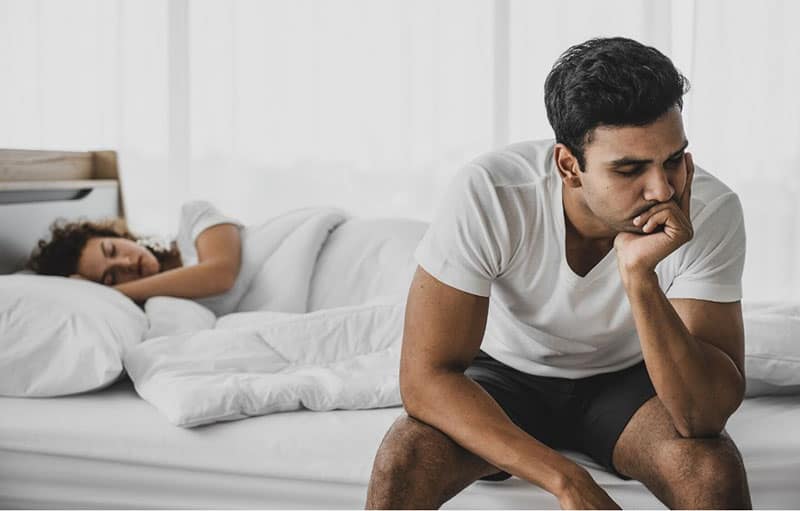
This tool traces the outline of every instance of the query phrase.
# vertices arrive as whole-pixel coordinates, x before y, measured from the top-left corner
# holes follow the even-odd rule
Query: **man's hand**
[[[561,509],[620,509],[620,507],[592,478],[587,471],[581,469],[577,476],[569,479],[565,485],[564,489],[557,495]]]
[[[644,234],[621,232],[615,238],[614,243],[620,271],[624,278],[631,274],[644,274],[654,271],[656,265],[667,256],[693,237],[693,229],[690,218],[691,187],[694,173],[693,161],[690,153],[684,153],[687,175],[685,187],[681,197],[676,201],[671,200],[665,203],[654,206],[634,219],[634,225],[641,227]]]

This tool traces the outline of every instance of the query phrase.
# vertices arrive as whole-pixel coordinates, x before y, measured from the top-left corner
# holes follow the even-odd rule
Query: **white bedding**
[[[157,410],[138,397],[127,379],[104,391],[68,397],[35,399],[0,398],[0,507],[172,507],[355,508],[362,507],[374,454],[389,425],[401,412],[400,407],[379,410],[281,413],[190,429],[175,428]],[[800,396],[748,398],[730,420],[727,429],[741,449],[747,469],[754,505],[759,508],[796,508],[800,502]],[[477,483],[448,503],[449,508],[558,508],[554,497],[518,479],[501,483]],[[588,464],[591,473],[623,507],[653,508],[661,506],[639,482],[621,480],[580,457],[575,458]]]
[[[338,409],[368,409],[400,405],[398,379],[399,353],[404,311],[403,305],[391,303],[344,307],[305,314],[276,316],[271,312],[239,313],[236,318],[220,318],[217,328],[162,336],[144,342],[127,351],[124,360],[125,367],[139,394],[162,412],[175,425],[187,427],[303,408],[320,411]]]

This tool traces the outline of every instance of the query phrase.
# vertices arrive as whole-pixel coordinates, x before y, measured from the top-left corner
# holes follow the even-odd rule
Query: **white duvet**
[[[127,353],[124,363],[138,393],[163,413],[173,424],[185,427],[303,408],[318,410],[379,408],[400,405],[398,380],[399,350],[404,310],[403,304],[373,304],[320,311],[306,314],[278,314],[267,312],[253,312],[223,316],[217,323],[216,328],[156,337],[137,346]]]

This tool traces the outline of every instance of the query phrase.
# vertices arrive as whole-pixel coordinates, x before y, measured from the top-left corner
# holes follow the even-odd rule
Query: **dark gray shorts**
[[[498,361],[481,351],[464,373],[483,387],[495,400],[515,424],[542,443],[554,449],[566,449],[584,453],[614,473],[625,479],[629,479],[616,470],[612,462],[613,449],[620,435],[635,412],[656,393],[643,362],[623,370],[577,379],[536,376],[521,372]],[[502,480],[511,476],[502,472],[483,479]]]

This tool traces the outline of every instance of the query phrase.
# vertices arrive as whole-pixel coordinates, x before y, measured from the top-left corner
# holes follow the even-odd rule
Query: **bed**
[[[382,436],[402,409],[318,412],[303,411],[269,415],[190,429],[178,428],[168,423],[153,407],[138,397],[127,379],[105,390],[84,395],[41,399],[0,398],[0,505],[7,508],[362,508],[373,457]],[[730,421],[727,429],[737,442],[745,460],[755,508],[796,508],[799,501],[797,483],[800,472],[800,396],[748,398]],[[448,503],[446,507],[470,509],[487,508],[559,508],[554,496],[514,478],[504,483],[478,482]],[[594,478],[624,507],[664,508],[640,483],[618,479],[580,455],[569,454],[589,467]]]
[[[272,414],[190,428],[175,427],[150,403],[140,398],[130,379],[123,377],[104,389],[69,396],[41,398],[0,397],[0,508],[363,508],[372,462],[382,436],[403,409],[396,406],[369,410],[297,411]],[[9,229],[9,219],[27,218],[44,226],[56,216],[102,216],[123,214],[114,153],[64,153],[0,152],[0,178],[7,182],[0,189],[0,222],[4,245],[17,247],[15,256],[5,258],[3,273],[18,271],[31,232]],[[359,304],[377,296],[403,297],[415,265],[411,254],[426,225],[416,221],[351,219],[334,228],[324,243],[310,285],[309,312]],[[726,427],[744,455],[754,506],[758,508],[797,508],[800,501],[800,392],[788,395],[747,398]],[[559,508],[555,497],[514,477],[507,482],[477,482],[446,504],[450,508]],[[620,480],[581,454],[567,454],[588,468],[593,476],[623,507],[664,508],[639,482]],[[33,186],[28,178],[32,161],[38,173],[43,162],[76,161],[85,165],[79,175],[50,173]],[[353,263],[351,246],[358,246],[362,257]],[[91,207],[80,204],[94,195],[96,199]],[[344,259],[350,261],[345,272],[341,270]],[[64,181],[81,181],[66,186]]]

